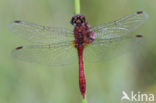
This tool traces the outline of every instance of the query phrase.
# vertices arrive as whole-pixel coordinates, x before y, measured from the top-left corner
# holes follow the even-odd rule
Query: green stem
[[[82,103],[87,103],[87,98],[86,95],[84,99],[82,99]]]
[[[75,0],[75,14],[80,14],[80,0]]]

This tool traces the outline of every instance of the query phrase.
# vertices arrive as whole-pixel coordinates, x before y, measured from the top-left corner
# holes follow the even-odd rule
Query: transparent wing
[[[95,40],[92,44],[88,45],[89,46],[85,48],[84,53],[84,61],[87,62],[96,62],[108,60],[117,57],[115,56],[119,56],[123,54],[137,49],[141,47],[144,43],[144,37],[143,39],[142,35],[134,35],[132,36],[125,36],[116,38],[96,40],[95,38]]]
[[[9,26],[10,30],[21,37],[32,42],[37,43],[44,43],[48,44],[61,42],[72,41],[74,39],[73,36],[73,32],[70,30],[62,28],[57,28],[53,27],[43,26],[38,25],[29,23],[28,22],[20,21],[16,21],[12,22]]]
[[[38,45],[24,46],[18,47],[12,51],[13,58],[14,57],[24,61],[34,62],[47,65],[63,65],[70,64],[76,62],[77,64],[77,53],[76,49],[72,46],[72,42],[67,42],[69,43],[60,43],[48,45]]]
[[[91,29],[97,33],[96,39],[106,39],[119,37],[127,35],[128,33],[133,31],[143,24],[144,24],[144,23],[148,18],[149,17],[147,13],[142,11],[139,11],[137,12],[122,18],[113,22],[107,23],[109,24],[105,24],[98,26],[96,26],[92,28]]]

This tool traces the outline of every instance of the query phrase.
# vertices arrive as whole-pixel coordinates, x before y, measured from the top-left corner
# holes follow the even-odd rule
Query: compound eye
[[[82,18],[81,23],[84,23],[84,20]]]
[[[83,16],[82,21],[83,24],[85,22],[85,18]]]
[[[70,23],[73,25],[75,22],[74,18],[73,17]]]
[[[73,24],[73,19],[69,22],[72,24]]]

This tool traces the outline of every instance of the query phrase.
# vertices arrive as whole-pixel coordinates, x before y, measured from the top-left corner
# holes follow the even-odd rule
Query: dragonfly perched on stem
[[[21,37],[34,43],[36,43],[34,45],[26,46],[20,46],[13,50],[12,53],[13,56],[19,59],[32,62],[36,62],[49,65],[61,65],[70,64],[74,62],[77,58],[78,56],[79,64],[79,85],[82,96],[85,98],[86,88],[86,82],[84,72],[83,59],[83,57],[86,62],[91,61],[99,61],[104,60],[109,53],[118,50],[121,55],[125,48],[128,49],[131,45],[131,48],[137,48],[142,43],[143,37],[142,35],[133,35],[129,33],[135,30],[143,24],[148,18],[148,14],[143,11],[139,11],[132,14],[115,21],[105,24],[99,26],[91,27],[90,26],[87,21],[84,15],[77,15],[73,16],[71,20],[71,24],[75,27],[73,31],[67,29],[61,28],[50,27],[46,26],[42,26],[26,22],[18,20],[17,20],[13,22],[9,25],[10,30]],[[130,43],[130,45],[128,46],[126,45]],[[76,52],[77,49],[77,54]]]

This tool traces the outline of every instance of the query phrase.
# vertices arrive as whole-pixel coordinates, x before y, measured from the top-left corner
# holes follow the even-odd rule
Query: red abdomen
[[[84,71],[83,60],[83,49],[84,49],[83,45],[81,45],[77,47],[78,54],[79,58],[79,85],[80,91],[83,97],[84,98],[85,98],[86,88],[86,83]]]

